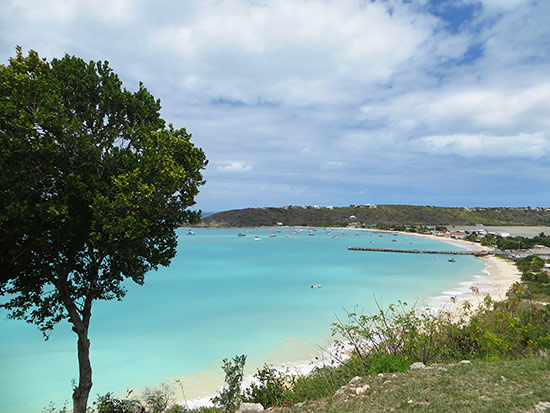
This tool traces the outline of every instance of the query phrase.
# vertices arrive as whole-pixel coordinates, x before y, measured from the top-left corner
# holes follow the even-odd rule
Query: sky
[[[6,64],[19,44],[25,52],[32,49],[49,60],[71,54],[87,60],[107,60],[129,90],[136,91],[140,81],[161,101],[163,118],[178,128],[185,127],[209,160],[196,207],[206,211],[289,205],[405,204],[447,206],[550,206],[550,0],[239,0],[1,0],[0,5],[0,63]]]

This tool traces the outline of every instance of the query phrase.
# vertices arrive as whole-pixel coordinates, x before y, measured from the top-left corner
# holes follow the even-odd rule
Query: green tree
[[[25,57],[18,46],[16,56],[6,65],[0,65],[0,228],[0,296],[4,296],[0,307],[8,311],[9,317],[36,324],[46,337],[59,321],[68,320],[77,336],[79,378],[73,392],[74,413],[84,413],[92,383],[88,333],[94,300],[121,300],[126,293],[122,282],[128,278],[142,285],[147,272],[169,264],[176,251],[176,228],[183,223],[200,220],[200,212],[190,211],[199,187],[204,184],[201,171],[208,164],[203,151],[193,145],[185,129],[175,129],[160,117],[160,103],[142,85],[133,93],[126,90],[107,62],[88,62],[70,55],[48,62],[32,50]]]

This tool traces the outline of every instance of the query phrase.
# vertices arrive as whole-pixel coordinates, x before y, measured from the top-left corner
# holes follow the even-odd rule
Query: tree
[[[59,321],[68,320],[77,336],[79,379],[73,393],[74,413],[85,412],[92,381],[88,334],[93,302],[97,300],[121,300],[126,293],[122,282],[128,278],[142,285],[146,273],[169,264],[174,255],[177,242],[175,229],[183,223],[200,220],[200,212],[190,211],[199,187],[204,184],[201,171],[208,164],[203,151],[192,144],[186,129],[175,129],[160,118],[160,103],[142,85],[133,93],[126,90],[107,62],[88,62],[70,55],[48,62],[31,49],[25,58],[19,46],[7,65],[0,65],[0,222],[0,296],[4,296],[0,308],[7,310],[10,318],[21,319],[37,325],[46,337]]]

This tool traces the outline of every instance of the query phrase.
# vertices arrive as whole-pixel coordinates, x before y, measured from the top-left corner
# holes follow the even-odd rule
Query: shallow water
[[[173,385],[177,395],[182,395],[174,380],[179,377],[184,385],[187,399],[207,394],[224,382],[220,359],[246,353],[249,373],[266,361],[275,364],[312,358],[329,343],[331,322],[357,307],[372,312],[375,307],[374,297],[386,305],[399,299],[425,304],[428,296],[435,296],[483,272],[483,261],[470,256],[456,256],[456,263],[449,263],[446,256],[347,251],[348,246],[451,250],[457,247],[431,239],[351,230],[318,230],[310,237],[310,231],[285,228],[258,229],[194,229],[195,235],[186,235],[187,229],[180,229],[178,252],[170,267],[148,274],[144,287],[128,284],[128,293],[122,302],[95,302],[90,332],[94,385],[91,399],[108,391],[123,395],[127,389],[140,389],[166,382]],[[77,377],[75,336],[67,323],[60,324],[45,343],[36,328],[22,322],[1,320],[0,349],[0,411],[38,412],[52,400],[59,406],[71,397],[71,379]],[[246,237],[237,237],[238,232],[246,232]],[[311,288],[311,284],[322,284],[321,288]],[[262,240],[253,241],[255,234]]]

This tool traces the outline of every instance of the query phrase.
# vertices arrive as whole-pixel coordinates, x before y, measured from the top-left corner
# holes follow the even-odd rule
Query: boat
[[[447,261],[451,262],[455,262],[457,261],[453,258],[452,258]]]
[[[323,286],[320,284],[313,284],[312,283],[311,288],[320,288]]]
[[[240,237],[243,237],[247,235],[241,232],[237,235]]]
[[[270,234],[269,237],[272,238],[276,237],[276,235],[274,234]]]
[[[254,241],[258,241],[262,239],[261,238],[257,236],[256,235],[253,239]]]
[[[397,242],[397,240],[396,239],[392,239],[391,243],[392,242]]]
[[[187,235],[195,235],[195,233],[190,229],[189,231],[188,229]]]

